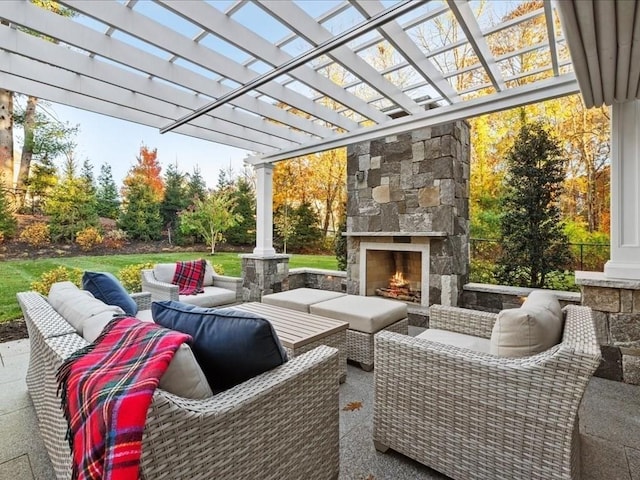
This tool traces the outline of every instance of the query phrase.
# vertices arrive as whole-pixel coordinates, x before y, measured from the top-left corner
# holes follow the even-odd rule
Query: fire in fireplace
[[[377,250],[367,250],[366,295],[376,295],[403,301],[420,304],[421,302],[422,279],[421,252]]]
[[[403,272],[398,271],[390,278],[388,287],[376,288],[376,295],[399,300],[417,303],[421,303],[421,291],[411,288],[411,283],[404,277]]]

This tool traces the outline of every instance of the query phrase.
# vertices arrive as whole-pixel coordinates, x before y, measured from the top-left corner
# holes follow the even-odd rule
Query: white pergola
[[[620,0],[542,1],[526,9],[523,1],[401,0],[298,1],[196,0],[113,1],[58,0],[75,15],[66,17],[43,9],[26,0],[0,1],[0,87],[10,90],[172,132],[252,151],[246,161],[256,167],[258,208],[256,255],[272,256],[271,168],[274,162],[371,139],[581,92],[587,106],[613,105],[612,212],[612,255],[606,271],[610,276],[640,279],[640,217],[638,151],[638,85],[640,78],[640,8],[635,1]],[[508,33],[522,27],[537,28],[529,40],[505,42]]]

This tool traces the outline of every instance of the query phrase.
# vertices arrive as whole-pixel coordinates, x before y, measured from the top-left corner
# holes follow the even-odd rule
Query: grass
[[[143,263],[157,263],[206,258],[214,264],[221,264],[224,270],[224,274],[237,277],[241,275],[241,259],[237,253],[216,253],[213,257],[207,256],[201,252],[173,252],[169,253],[68,257],[28,260],[12,260],[0,262],[0,322],[16,319],[22,316],[16,297],[17,292],[30,290],[30,285],[33,281],[38,280],[43,273],[58,267],[78,268],[82,270],[110,272],[117,276],[119,270],[128,265]],[[337,270],[337,262],[335,256],[305,255],[299,255],[295,254],[291,256],[289,264],[290,268],[298,268],[302,267]]]

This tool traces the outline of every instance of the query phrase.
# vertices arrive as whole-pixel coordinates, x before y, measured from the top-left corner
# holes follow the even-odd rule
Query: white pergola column
[[[611,177],[611,248],[610,259],[604,266],[605,277],[625,279],[640,280],[640,101],[635,100],[621,103],[614,103],[611,108],[612,116],[611,134],[612,138]]]
[[[273,164],[269,163],[258,164],[253,167],[256,174],[256,245],[252,254],[263,257],[270,257],[276,254],[273,243]]]

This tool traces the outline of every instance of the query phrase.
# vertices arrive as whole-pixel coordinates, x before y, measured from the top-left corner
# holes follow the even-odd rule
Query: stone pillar
[[[269,257],[265,257],[260,255],[242,255],[243,289],[243,301],[261,301],[262,295],[284,291],[289,289],[288,281],[289,269],[289,255],[284,255],[280,254]]]
[[[576,272],[576,284],[580,285],[582,293],[582,304],[591,308],[594,316],[597,337],[601,348],[603,359],[595,375],[607,379],[640,385],[640,280],[611,279],[599,272]]]
[[[612,123],[611,127],[612,143],[611,174],[611,249],[610,260],[605,264],[604,271],[606,277],[640,280],[640,130],[640,101],[636,100],[622,103],[614,103],[612,107]]]
[[[253,166],[256,173],[256,246],[253,251],[254,255],[265,257],[273,257],[276,253],[273,244],[273,164],[264,163]]]

